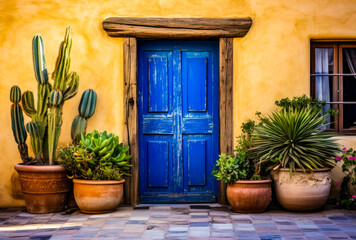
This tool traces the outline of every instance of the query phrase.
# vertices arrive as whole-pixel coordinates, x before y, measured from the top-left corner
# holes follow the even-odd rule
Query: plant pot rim
[[[16,164],[14,167],[16,171],[33,172],[63,172],[67,171],[65,168],[59,165],[30,165]]]
[[[317,169],[316,169],[312,172],[324,172],[331,171],[331,168],[319,168]],[[290,172],[290,168],[281,168],[277,170],[273,170],[275,171],[288,172]],[[296,167],[295,172],[305,172],[302,169],[298,168],[297,169]],[[306,171],[306,173],[311,173],[311,171],[307,169],[305,169]]]
[[[93,180],[77,179],[74,178],[73,181],[75,183],[91,185],[112,185],[121,184],[125,182],[125,179],[117,180]]]
[[[239,184],[256,184],[271,183],[272,181],[269,177],[268,179],[254,180],[239,180],[234,182],[234,183],[228,185]]]

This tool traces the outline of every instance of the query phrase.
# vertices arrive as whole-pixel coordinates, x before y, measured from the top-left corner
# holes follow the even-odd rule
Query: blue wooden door
[[[139,175],[140,203],[147,203],[208,202],[216,202],[218,191],[217,181],[212,177],[211,172],[214,164],[218,158],[219,144],[218,134],[219,128],[218,116],[219,100],[218,71],[219,67],[218,50],[218,41],[138,41],[138,83],[139,143]]]

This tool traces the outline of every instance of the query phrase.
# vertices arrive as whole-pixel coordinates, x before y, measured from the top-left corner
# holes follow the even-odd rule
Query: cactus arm
[[[93,115],[95,111],[96,103],[97,96],[95,91],[91,89],[88,89],[83,93],[78,109],[81,116],[85,118],[89,118]]]
[[[13,103],[11,107],[11,117],[12,129],[15,140],[18,145],[18,147],[22,161],[26,164],[27,163],[29,159],[28,154],[28,148],[26,144],[27,134],[24,125],[22,110],[20,105]]]
[[[48,146],[49,160],[49,164],[52,165],[54,161],[55,157],[55,153],[58,145],[58,140],[61,132],[62,118],[63,94],[58,90],[53,90],[50,95],[49,101],[51,106],[50,109],[48,116]]]
[[[69,26],[66,30],[64,41],[61,43],[59,52],[56,63],[56,67],[53,73],[52,77],[54,80],[54,89],[58,89],[64,92],[65,90],[68,71],[70,67],[70,53],[72,44],[72,40],[70,34],[70,28]]]
[[[32,42],[33,58],[33,64],[34,68],[35,76],[36,79],[39,84],[47,84],[48,82],[48,73],[47,71],[45,58],[44,49],[43,39],[42,39],[41,35],[35,35]]]
[[[34,97],[32,92],[31,91],[27,91],[23,93],[22,98],[22,103],[24,110],[25,114],[32,118],[36,113],[36,111],[34,105]]]
[[[77,94],[77,92],[79,85],[79,77],[76,72],[72,72],[68,75],[67,80],[67,85],[65,90],[63,94],[64,101],[65,100],[67,100],[73,97]]]
[[[10,101],[15,104],[18,104],[21,100],[21,91],[19,87],[15,85],[15,86],[12,87],[10,91]]]
[[[30,122],[26,124],[26,127],[28,133],[29,133],[31,141],[31,146],[36,159],[38,162],[42,162],[42,143],[38,126],[35,122]]]
[[[49,160],[49,164],[52,165],[55,159],[55,154],[58,144],[58,140],[61,132],[62,118],[62,105],[58,105],[60,106],[52,106],[50,109],[48,117],[48,146]]]
[[[87,120],[79,115],[73,120],[73,122],[71,128],[71,139],[72,137],[73,144],[77,145],[78,144],[80,139],[81,133],[85,133],[86,132],[87,124]]]
[[[51,85],[49,84],[38,84],[38,98],[39,100],[37,102],[37,117],[45,121],[47,116],[48,108],[49,95],[51,91]]]
[[[71,135],[73,143],[74,144],[78,144],[80,137],[81,133],[86,133],[87,124],[87,120],[86,119],[90,118],[94,113],[95,112],[96,102],[97,96],[95,91],[91,89],[87,89],[82,95],[81,100],[78,108],[79,114],[73,121],[71,129]]]
[[[12,104],[11,109],[11,116],[12,128],[14,137],[17,144],[21,144],[25,143],[26,139],[27,139],[27,135],[25,130],[23,116],[21,106],[18,104]]]

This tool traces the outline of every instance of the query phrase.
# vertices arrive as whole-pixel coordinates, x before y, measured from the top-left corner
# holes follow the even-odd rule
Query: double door
[[[219,99],[218,72],[219,66],[218,51],[218,41],[138,41],[138,103],[139,125],[139,191],[141,203],[211,202],[216,202],[218,191],[218,183],[211,174],[212,168],[218,158],[219,144],[218,134],[219,128]]]

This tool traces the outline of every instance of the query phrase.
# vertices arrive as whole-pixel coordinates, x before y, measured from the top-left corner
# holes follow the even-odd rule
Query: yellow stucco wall
[[[250,16],[253,20],[253,25],[246,37],[234,40],[234,135],[238,134],[238,126],[243,121],[254,116],[255,111],[268,112],[274,108],[274,101],[283,97],[309,93],[309,50],[311,38],[356,39],[356,5],[354,0],[297,0],[292,2],[281,0],[131,0],[83,0],[79,1],[63,0],[32,1],[18,0],[0,1],[0,97],[0,167],[0,207],[9,206],[23,206],[23,200],[14,200],[13,167],[20,159],[11,131],[9,89],[15,84],[20,86],[22,90],[36,90],[32,64],[31,41],[34,34],[39,33],[43,36],[49,73],[53,70],[59,44],[62,40],[66,26],[71,25],[73,41],[71,71],[77,71],[80,77],[79,95],[65,103],[60,144],[67,144],[70,140],[70,125],[76,115],[81,93],[88,88],[94,88],[98,94],[96,113],[88,122],[88,131],[94,129],[111,131],[123,138],[123,70],[122,39],[111,38],[102,30],[101,23],[105,18],[114,16],[149,17],[204,17],[208,18],[237,17]],[[342,140],[348,145],[356,146],[354,138]]]

